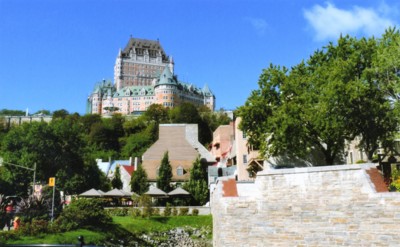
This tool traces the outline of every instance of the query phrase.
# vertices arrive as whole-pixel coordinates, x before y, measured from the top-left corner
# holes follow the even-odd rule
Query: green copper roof
[[[162,85],[171,84],[177,85],[178,83],[176,79],[171,72],[168,66],[165,66],[164,70],[160,76],[156,84],[158,85]]]
[[[113,96],[114,97],[123,97],[142,96],[153,96],[154,94],[154,87],[152,86],[130,86],[122,88],[116,92],[115,93]]]

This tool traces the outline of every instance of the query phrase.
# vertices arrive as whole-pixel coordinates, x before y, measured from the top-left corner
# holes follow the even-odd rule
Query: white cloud
[[[259,35],[264,35],[266,30],[268,26],[267,22],[263,19],[259,18],[248,18],[250,17],[244,19],[248,22],[249,22]]]
[[[369,36],[382,34],[387,27],[396,25],[388,16],[390,8],[387,5],[383,4],[377,9],[366,8],[355,6],[350,10],[340,9],[336,7],[331,3],[327,3],[325,7],[318,5],[313,6],[310,10],[304,10],[304,16],[316,34],[315,39],[319,41],[329,39],[337,39],[340,34],[347,35],[345,34],[355,35],[360,34]]]

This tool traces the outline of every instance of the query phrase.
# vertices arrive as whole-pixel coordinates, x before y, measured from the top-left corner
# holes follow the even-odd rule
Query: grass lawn
[[[84,236],[85,243],[91,243],[95,244],[103,241],[105,237],[101,232],[96,232],[83,229],[63,233],[55,234],[45,234],[38,236],[26,236],[20,237],[15,240],[10,240],[5,243],[9,244],[78,244],[78,236]]]
[[[158,216],[147,218],[123,216],[114,216],[113,220],[116,225],[115,229],[110,229],[110,234],[113,231],[117,232],[121,230],[130,232],[137,235],[139,234],[153,232],[163,232],[175,228],[188,226],[195,228],[208,228],[211,232],[212,226],[212,216],[210,215],[205,216],[200,215],[198,216],[178,216],[164,217]],[[19,237],[18,239],[8,240],[6,244],[76,244],[78,236],[84,236],[85,242],[87,244],[98,244],[103,242],[108,237],[102,232],[98,232],[81,229],[79,230],[56,234],[44,234],[40,236],[24,237]],[[0,244],[2,241],[0,237]]]
[[[167,231],[175,228],[189,226],[194,228],[209,227],[212,229],[212,215],[200,216],[173,216],[169,217],[155,216],[148,219],[144,218],[136,217],[137,218],[129,217],[121,217],[117,216],[113,217],[114,222],[120,225],[127,230],[133,233],[144,233],[157,231],[160,232]]]

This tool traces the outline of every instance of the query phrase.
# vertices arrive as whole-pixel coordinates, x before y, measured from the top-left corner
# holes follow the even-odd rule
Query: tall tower
[[[173,62],[166,54],[159,41],[134,38],[131,37],[128,43],[124,49],[119,51],[114,68],[114,79],[117,90],[129,86],[151,86],[153,80],[159,78],[165,67],[168,66],[173,69]]]

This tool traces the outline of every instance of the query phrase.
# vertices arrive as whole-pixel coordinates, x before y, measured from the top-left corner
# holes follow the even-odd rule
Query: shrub
[[[153,210],[152,215],[155,216],[160,216],[160,208],[153,208]]]
[[[173,207],[175,208],[172,208],[172,216],[177,216],[178,215],[178,211],[177,208]]]
[[[163,213],[163,215],[167,217],[171,216],[171,210],[170,203],[167,203]]]
[[[194,216],[198,216],[199,214],[199,210],[197,209],[193,209],[192,212],[193,217]]]
[[[400,192],[400,170],[396,169],[393,169],[391,178],[392,182],[390,183],[389,190],[391,191],[395,191]]]
[[[356,164],[361,164],[368,163],[366,161],[362,160],[358,160],[357,162],[356,160]]]
[[[189,208],[180,208],[179,211],[179,215],[182,216],[187,216],[189,211]]]
[[[105,210],[107,211],[108,215],[113,216],[127,216],[128,214],[128,209],[126,208],[113,208]]]
[[[142,217],[151,217],[153,214],[152,200],[150,196],[146,195],[141,195],[143,196],[140,196],[139,204],[142,208],[143,207]]]
[[[141,210],[137,208],[132,208],[134,209],[130,210],[130,216],[137,217],[141,216],[142,212]]]
[[[66,208],[64,210],[54,223],[60,224],[61,230],[71,230],[79,228],[93,228],[106,227],[112,223],[112,219],[106,212],[103,208],[101,200],[93,199],[86,199],[82,198],[77,200],[72,201],[70,205]]]
[[[19,233],[25,236],[35,236],[49,232],[49,225],[48,221],[39,219],[32,219],[32,221],[30,222],[22,223],[20,227],[17,231]]]
[[[29,198],[23,199],[18,203],[17,204],[16,209],[16,213],[21,217],[22,221],[27,222],[32,222],[33,219],[48,219],[49,217],[49,213],[51,210],[51,203],[47,200],[43,199],[45,197],[39,198],[35,196],[30,196]]]

